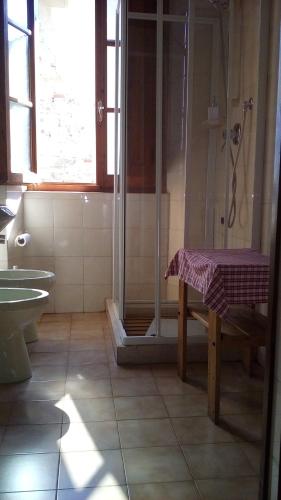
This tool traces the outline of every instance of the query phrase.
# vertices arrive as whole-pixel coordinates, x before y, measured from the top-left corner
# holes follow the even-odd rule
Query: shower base
[[[140,312],[135,317],[131,315],[130,327],[125,330],[127,321],[124,326],[119,318],[116,304],[110,299],[106,299],[106,310],[109,321],[111,327],[112,339],[117,364],[171,363],[177,362],[177,325],[176,309],[171,309],[170,316],[176,317],[166,317],[161,319],[161,337],[155,336],[155,321],[152,315],[150,320],[145,310],[143,321]],[[192,319],[188,319],[187,335],[188,337],[188,350],[187,354],[188,362],[202,362],[207,361],[208,356],[207,351],[207,336],[204,327],[196,320]],[[223,354],[223,359],[233,361],[242,359],[239,352],[227,352]]]

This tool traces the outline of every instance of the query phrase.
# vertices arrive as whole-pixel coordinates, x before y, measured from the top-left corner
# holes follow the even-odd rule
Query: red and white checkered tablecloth
[[[224,316],[227,312],[229,306],[235,304],[248,304],[265,303],[268,301],[269,285],[269,258],[251,249],[190,250],[184,249],[179,249],[170,263],[165,275],[165,279],[169,276],[178,276],[180,280],[185,282],[203,294],[203,303],[219,315]]]

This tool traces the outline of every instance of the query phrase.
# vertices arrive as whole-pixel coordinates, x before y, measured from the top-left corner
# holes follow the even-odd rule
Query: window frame
[[[22,174],[11,173],[10,127],[9,110],[9,78],[8,29],[7,0],[0,0],[0,71],[3,76],[0,81],[0,156],[2,160],[0,164],[0,182],[10,184],[26,184],[28,190],[63,191],[113,191],[113,175],[107,175],[107,109],[106,105],[107,99],[106,85],[107,55],[107,2],[103,0],[95,0],[95,31],[96,99],[95,108],[96,128],[96,183],[44,182],[24,183]],[[36,102],[35,71],[36,30],[34,0],[27,0],[28,18],[28,29],[31,33],[29,37],[29,66],[30,88],[30,100],[33,105],[31,109],[30,145],[31,161],[31,172],[37,173],[36,138]],[[97,113],[97,105],[98,100],[102,101],[104,107],[103,120],[99,124]]]
[[[27,29],[8,18],[8,9],[7,0],[0,0],[0,73],[2,76],[0,83],[0,121],[1,125],[0,144],[0,156],[2,160],[0,166],[0,183],[15,184],[23,183],[23,174],[19,173],[12,173],[11,168],[10,124],[10,113],[9,108],[10,102],[16,102],[22,106],[27,106],[14,96],[9,96],[9,54],[8,31],[8,25],[12,26],[19,31],[26,34],[28,38],[28,60],[29,80],[30,124],[30,171],[36,173],[37,168],[36,151],[36,115],[35,92],[35,68],[34,64],[35,58],[35,52],[34,33],[35,23],[34,4],[33,0],[27,0]]]

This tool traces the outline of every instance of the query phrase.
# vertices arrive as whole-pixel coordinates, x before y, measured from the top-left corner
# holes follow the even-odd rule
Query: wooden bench
[[[267,318],[249,307],[231,307],[226,318],[222,320],[214,311],[208,309],[201,305],[189,305],[189,307],[184,307],[186,297],[182,297],[180,301],[179,318],[178,359],[178,372],[183,381],[186,379],[187,358],[186,353],[187,346],[186,339],[186,321],[188,315],[202,323],[208,331],[208,413],[214,422],[218,424],[220,401],[220,386],[221,354],[222,348],[237,348],[242,350],[244,365],[251,375],[252,360],[253,356],[259,346],[265,346],[265,337],[267,326]],[[182,293],[186,293],[183,289]]]

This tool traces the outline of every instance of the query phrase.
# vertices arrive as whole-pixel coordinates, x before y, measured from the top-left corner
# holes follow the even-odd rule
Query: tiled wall
[[[87,193],[26,192],[24,199],[24,209],[25,231],[31,234],[31,242],[24,250],[24,265],[28,268],[48,269],[56,273],[56,284],[49,307],[49,311],[62,312],[89,312],[103,310],[105,298],[112,296],[112,194],[100,193]]]
[[[243,124],[243,103],[252,96],[254,103],[252,111],[248,111],[245,123],[244,135],[237,168],[237,189],[236,193],[237,213],[234,225],[228,232],[228,247],[232,248],[251,247],[252,243],[253,205],[255,190],[254,184],[257,173],[256,151],[257,145],[257,140],[256,136],[258,123],[257,123],[259,67],[260,61],[259,57],[260,37],[260,31],[261,1],[245,0],[241,2],[233,3],[233,17],[234,27],[230,37],[229,80],[229,94],[230,118],[231,128],[236,123]],[[232,165],[229,158],[229,167],[230,177],[229,190],[230,194],[229,207],[231,202]],[[233,157],[236,161],[238,147],[232,144]]]
[[[129,193],[126,197],[126,226],[125,230],[126,234],[125,251],[125,301],[146,300],[153,301],[155,296],[155,238],[156,232],[155,217],[156,201],[155,194],[144,193],[140,194]],[[161,273],[163,277],[166,270],[168,263],[168,238],[169,216],[169,198],[168,194],[162,194],[161,244]],[[163,278],[162,294],[163,299],[166,299],[166,282]]]
[[[4,244],[0,244],[0,269],[6,269],[15,265],[21,266],[23,261],[23,253],[21,249],[15,246],[15,238],[18,234],[23,232],[24,223],[23,222],[23,188],[20,186],[0,186],[0,204],[6,205],[17,216],[2,232],[6,237],[6,241]]]

